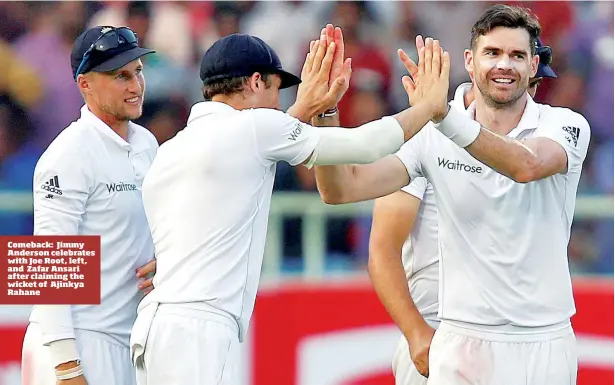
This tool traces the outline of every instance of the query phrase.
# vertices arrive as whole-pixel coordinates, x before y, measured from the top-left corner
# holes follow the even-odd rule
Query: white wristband
[[[459,146],[463,148],[467,147],[475,141],[479,135],[481,130],[481,125],[477,122],[466,115],[453,106],[449,106],[448,115],[439,123],[433,125],[437,129],[449,139]]]

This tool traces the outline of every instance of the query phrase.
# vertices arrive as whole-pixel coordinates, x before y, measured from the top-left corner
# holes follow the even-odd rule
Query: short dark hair
[[[530,34],[530,49],[533,56],[536,52],[537,39],[541,32],[541,27],[536,17],[534,17],[529,9],[516,6],[512,6],[501,4],[496,4],[487,9],[481,16],[472,28],[471,35],[471,48],[474,49],[477,40],[479,36],[483,36],[498,27],[513,28],[523,28]]]
[[[235,77],[218,80],[204,85],[202,89],[205,100],[210,100],[217,95],[230,95],[241,92],[246,84],[248,83],[251,76],[244,76],[242,77]],[[261,73],[261,76],[267,87],[271,87],[271,79],[268,73]]]

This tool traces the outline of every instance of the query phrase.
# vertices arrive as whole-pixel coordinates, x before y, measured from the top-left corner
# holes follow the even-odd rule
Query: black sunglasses
[[[137,34],[127,27],[121,27],[117,28],[111,27],[106,27],[108,30],[102,29],[104,31],[88,49],[84,54],[80,64],[75,75],[75,80],[87,63],[93,51],[104,52],[112,49],[117,48],[121,45],[138,45],[138,41]]]

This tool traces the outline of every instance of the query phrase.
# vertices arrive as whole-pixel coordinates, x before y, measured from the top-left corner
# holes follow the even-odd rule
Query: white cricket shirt
[[[434,191],[430,183],[425,178],[419,177],[414,179],[401,190],[421,200],[412,230],[402,249],[402,259],[411,295],[416,307],[425,319],[437,322],[438,299],[439,263],[438,240],[438,219]]]
[[[277,161],[285,161],[294,166],[306,161],[319,141],[318,131],[281,111],[269,109],[236,110],[228,105],[212,101],[198,103],[193,106],[186,128],[161,146],[143,185],[144,206],[154,241],[157,259],[157,270],[154,280],[154,288],[146,300],[161,303],[204,303],[228,316],[239,329],[239,340],[243,339],[252,314],[261,272],[272,192]]]
[[[490,169],[429,125],[401,148],[397,155],[405,165],[411,178],[426,177],[434,186],[439,216],[439,237],[441,260],[439,317],[444,320],[459,321],[481,325],[547,326],[567,321],[575,312],[567,251],[578,186],[583,162],[586,156],[590,137],[590,126],[582,116],[568,109],[537,104],[529,97],[520,124],[507,135],[520,140],[536,137],[546,137],[560,144],[568,154],[568,172],[525,184],[518,183]],[[475,108],[473,103],[466,113],[473,118]]]
[[[141,183],[155,155],[159,144],[147,129],[129,122],[128,143],[84,106],[81,110],[81,117],[61,132],[39,159],[34,174],[34,235],[101,235],[101,305],[91,305],[55,306],[51,313],[48,307],[34,307],[30,319],[42,326],[45,342],[68,338],[75,338],[73,328],[89,330],[104,333],[118,343],[128,346],[130,333],[136,316],[136,309],[142,296],[137,286],[136,269],[154,258],[154,249],[141,200]]]
[[[411,233],[402,248],[402,258],[412,298],[417,308],[424,318],[437,323],[439,280],[438,217],[436,200],[433,186],[423,177],[418,177],[411,180],[409,184],[401,190],[417,198],[421,201]],[[473,84],[469,83],[463,83],[457,89],[452,103],[465,110],[464,97]]]

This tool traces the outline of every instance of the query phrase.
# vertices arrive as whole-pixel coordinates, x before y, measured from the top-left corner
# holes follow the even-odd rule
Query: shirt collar
[[[140,152],[147,149],[149,145],[145,137],[139,134],[138,130],[135,124],[131,122],[128,123],[128,141],[125,140],[120,136],[110,127],[90,111],[86,104],[81,109],[81,118],[92,126],[104,141],[117,146],[122,149],[136,153]]]
[[[526,94],[526,105],[523,114],[519,123],[507,136],[516,137],[522,132],[529,129],[535,129],[538,127],[540,111],[538,105],[529,94]],[[470,105],[466,111],[467,115],[474,119],[475,113],[475,100]]]
[[[233,107],[227,104],[219,102],[209,101],[199,102],[193,105],[187,123],[189,124],[198,119],[205,116],[221,112],[236,111]]]
[[[465,96],[467,92],[471,90],[472,86],[473,86],[471,82],[465,82],[467,83],[463,83],[458,86],[455,92],[453,102],[452,100],[453,105],[460,109],[462,111],[466,110],[465,103]]]

